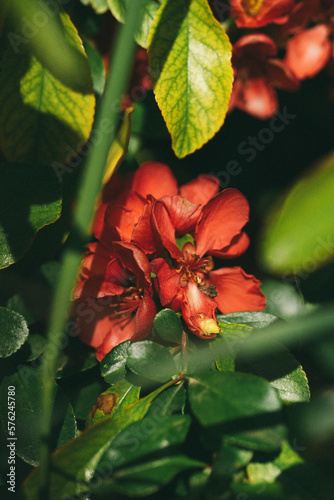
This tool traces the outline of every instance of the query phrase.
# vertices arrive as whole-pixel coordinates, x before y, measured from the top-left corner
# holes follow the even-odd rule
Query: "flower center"
[[[132,314],[138,307],[141,300],[143,296],[143,289],[139,288],[139,289],[133,286],[126,289],[121,295],[112,297],[112,301],[109,306],[113,309],[113,315],[121,317],[119,318],[124,318]]]
[[[210,256],[200,258],[195,252],[195,247],[191,242],[187,242],[182,249],[183,257],[177,264],[176,272],[180,273],[181,275],[180,281],[181,287],[186,287],[189,281],[193,281],[203,293],[211,298],[218,296],[215,285],[206,285],[205,281],[208,277],[214,266],[212,257]]]
[[[262,8],[263,0],[243,0],[241,3],[243,8],[249,16],[256,16]]]

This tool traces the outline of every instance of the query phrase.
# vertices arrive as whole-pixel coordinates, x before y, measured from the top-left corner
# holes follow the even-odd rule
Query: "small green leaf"
[[[100,366],[101,374],[105,381],[110,384],[114,384],[123,378],[126,374],[126,365],[128,353],[128,349],[131,343],[130,341],[126,341],[121,343],[115,347],[105,356],[101,362]]]
[[[91,71],[92,82],[94,91],[98,96],[102,95],[104,90],[106,78],[106,74],[102,59],[100,54],[93,46],[93,45],[87,42],[84,42],[84,46],[87,56]]]
[[[32,162],[42,164],[52,164],[61,179],[62,163],[69,159],[82,148],[89,137],[93,121],[95,105],[95,98],[92,90],[80,92],[63,83],[45,66],[33,55],[29,55],[22,49],[15,53],[10,45],[3,55],[1,62],[0,83],[1,88],[0,103],[1,110],[0,119],[0,143],[2,151],[9,161]],[[81,53],[82,58],[80,75],[83,84],[85,72],[88,79],[87,86],[91,86],[89,65],[83,50],[81,41],[74,26],[67,14],[61,13],[60,18],[65,37],[74,48]],[[58,67],[62,67],[57,60]]]
[[[176,239],[177,244],[178,248],[182,251],[184,245],[189,242],[193,244],[194,244],[194,239],[190,234],[186,234]]]
[[[178,344],[180,344],[181,340],[182,334],[183,329],[181,321],[179,317],[175,312],[170,309],[164,309],[155,316],[154,323],[154,327],[159,336],[166,341]]]
[[[177,455],[155,459],[141,464],[133,465],[115,472],[112,478],[106,480],[102,483],[101,487],[97,489],[97,493],[103,497],[113,491],[121,493],[131,497],[145,497],[159,490],[160,487],[169,483],[176,475],[184,470],[196,468],[203,468],[205,463],[195,460],[184,455],[178,454]]]
[[[239,418],[244,418],[280,410],[282,404],[276,392],[267,381],[253,375],[233,372],[212,372],[199,375],[194,375],[188,378],[189,385],[188,390],[188,394],[191,407],[196,416],[204,426],[208,426],[220,423],[232,421]]]
[[[105,13],[108,9],[108,1],[106,0],[81,0],[81,3],[84,5],[91,5],[91,6],[95,11],[97,14],[101,14]]]
[[[160,382],[165,382],[178,372],[174,361],[168,349],[154,342],[149,341],[135,342],[129,347],[128,352],[127,365],[133,372],[144,377]]]
[[[61,195],[59,183],[51,167],[28,164],[16,164],[2,163],[0,169],[1,180],[0,187],[0,211],[1,215],[0,230],[0,268],[7,267],[20,259],[29,248],[37,231],[46,225],[51,224],[59,218],[61,213]]]
[[[29,332],[28,326],[23,316],[11,310],[4,307],[0,307],[0,329],[1,333],[0,354],[0,358],[7,358],[18,350],[28,338]]]
[[[233,74],[231,62],[231,44],[223,28],[213,16],[206,0],[187,0],[183,2],[176,0],[166,0],[160,8],[151,27],[148,46],[150,73],[154,88],[155,96],[172,138],[173,150],[178,157],[182,158],[198,149],[216,134],[223,124],[227,110],[232,87]]]
[[[309,274],[334,259],[334,219],[332,215],[334,210],[334,155],[332,154],[320,162],[306,175],[299,179],[286,195],[279,205],[274,207],[267,216],[266,227],[261,239],[263,242],[261,251],[263,266],[271,272],[288,275]]]

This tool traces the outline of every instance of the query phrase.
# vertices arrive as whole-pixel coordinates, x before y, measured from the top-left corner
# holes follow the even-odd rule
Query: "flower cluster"
[[[264,310],[265,298],[259,288],[260,282],[253,276],[247,274],[239,267],[225,267],[215,270],[213,258],[228,259],[241,255],[248,248],[249,240],[243,229],[248,220],[249,208],[247,200],[238,190],[230,188],[219,192],[219,181],[211,175],[203,175],[179,188],[170,168],[162,163],[148,162],[123,180],[116,173],[105,187],[94,222],[94,235],[97,241],[88,245],[82,264],[79,279],[74,293],[76,320],[80,339],[97,349],[97,356],[100,361],[113,347],[126,340],[136,341],[144,338],[151,332],[155,315],[159,307],[167,307],[182,315],[184,321],[191,332],[203,339],[214,338],[219,331],[216,315],[216,308],[223,313],[251,310]]]
[[[233,41],[233,56],[232,60],[235,76],[234,84],[229,109],[238,108],[260,119],[267,119],[277,111],[278,104],[275,88],[293,91],[298,89],[301,80],[315,76],[321,70],[333,60],[334,52],[332,37],[334,25],[334,6],[333,2],[318,0],[297,1],[293,0],[231,0],[231,17],[238,28],[247,29],[257,29],[272,24],[276,25],[276,29],[272,30],[273,39],[266,34],[256,32],[246,33],[238,39]],[[278,48],[286,50],[283,59],[277,58]]]

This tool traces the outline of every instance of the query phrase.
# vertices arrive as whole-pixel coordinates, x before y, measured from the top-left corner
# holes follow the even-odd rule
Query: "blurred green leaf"
[[[159,336],[165,341],[174,343],[179,344],[181,343],[182,333],[183,329],[181,321],[179,317],[175,312],[170,309],[164,309],[155,316],[154,323],[154,327]]]
[[[182,158],[198,149],[213,137],[223,124],[226,114],[232,88],[233,73],[231,63],[231,45],[224,29],[213,16],[206,0],[192,0],[181,3],[177,0],[166,0],[159,9],[150,30],[148,48],[150,70],[155,96],[172,138],[172,147],[177,157]]]
[[[241,312],[225,314],[217,314],[217,320],[224,323],[233,324],[240,324],[255,328],[262,328],[269,325],[277,319],[277,317],[271,314],[265,312],[257,311],[253,311],[251,312],[247,311],[245,312]]]
[[[81,0],[81,3],[85,5],[91,5],[91,6],[95,11],[96,13],[101,14],[105,13],[108,9],[108,1],[106,0]]]
[[[240,324],[230,324],[219,320],[219,324],[221,331],[214,340],[210,341],[209,347],[213,354],[215,359],[216,366],[219,371],[235,371],[235,359],[236,355],[235,350],[236,346],[252,332],[252,328],[246,325]],[[221,318],[226,317],[221,314]]]
[[[145,497],[155,492],[162,486],[169,483],[177,474],[185,470],[204,467],[205,463],[199,461],[180,454],[176,454],[172,456],[160,458],[119,470],[114,473],[112,479],[105,480],[101,487],[97,489],[96,493],[104,498],[106,494],[110,494],[113,490],[131,497]]]
[[[267,301],[266,312],[283,319],[288,319],[301,313],[308,306],[305,305],[301,296],[296,290],[293,285],[295,283],[295,279],[288,279],[288,282],[284,282],[280,280],[268,279],[263,280],[261,287],[261,289],[266,296]]]
[[[131,343],[130,341],[122,342],[115,347],[108,353],[106,355],[101,362],[100,365],[101,374],[105,381],[110,384],[114,384],[123,378],[126,374],[126,366],[128,354],[128,349]]]
[[[84,42],[84,48],[87,55],[89,65],[90,65],[93,89],[98,96],[102,95],[104,90],[106,78],[106,74],[101,55],[94,47],[93,45],[87,42]]]
[[[127,366],[135,373],[144,377],[160,382],[165,382],[178,372],[174,361],[168,349],[152,341],[142,341],[134,343],[129,347],[128,351]]]
[[[0,268],[8,267],[22,257],[29,248],[37,231],[46,225],[51,224],[59,218],[61,213],[61,195],[59,183],[55,174],[50,167],[44,167],[31,164],[2,163],[0,169],[1,180],[0,188]]]
[[[281,402],[276,392],[269,383],[262,379],[253,375],[233,372],[211,372],[209,373],[188,377],[188,395],[191,407],[196,416],[204,426],[208,426],[225,422],[229,422],[241,418],[249,417],[266,413],[281,410]]]
[[[29,334],[29,329],[24,317],[13,311],[4,307],[0,307],[0,329],[1,333],[0,354],[0,358],[7,358],[17,351],[24,343],[26,341]]]
[[[16,453],[26,462],[34,466],[38,465],[40,449],[40,422],[42,417],[41,398],[41,390],[43,382],[41,371],[27,366],[23,366],[15,374],[7,376],[2,381],[0,393],[0,399],[1,403],[0,408],[2,423],[7,426],[8,407],[7,394],[9,386],[15,386],[15,421]],[[53,396],[50,404],[54,405],[53,414],[53,448],[55,448],[76,435],[76,424],[73,411],[62,391],[53,383]]]
[[[154,399],[151,404],[146,415],[155,418],[158,416],[162,416],[169,415],[173,413],[179,411],[183,411],[186,399],[186,391],[182,382],[177,385],[165,390]]]
[[[262,236],[261,262],[268,271],[278,274],[303,276],[313,272],[332,260],[334,256],[334,200],[333,196],[334,184],[334,158],[332,154],[317,164],[292,187],[278,206],[275,206],[267,216],[265,229]]]
[[[287,427],[282,424],[270,425],[268,422],[268,426],[263,426],[259,421],[257,424],[257,428],[229,434],[226,440],[230,444],[252,450],[271,453],[280,451],[283,443],[287,436]]]
[[[61,181],[62,163],[72,158],[74,154],[82,149],[90,134],[94,117],[95,99],[91,86],[88,62],[83,50],[81,41],[74,26],[66,14],[61,14],[61,32],[65,33],[52,45],[52,57],[48,54],[50,60],[62,73],[65,55],[61,53],[57,59],[53,47],[57,51],[63,44],[64,35],[81,54],[80,68],[77,75],[80,85],[86,87],[82,91],[74,90],[71,85],[75,83],[76,77],[66,84],[51,72],[48,66],[43,62],[33,55],[27,54],[26,50],[20,49],[15,53],[10,45],[3,55],[1,62],[0,83],[2,91],[0,97],[0,104],[2,111],[0,117],[0,143],[2,151],[9,161],[30,162],[42,164],[52,164]],[[38,39],[37,35],[32,40]],[[71,74],[74,68],[70,68]]]

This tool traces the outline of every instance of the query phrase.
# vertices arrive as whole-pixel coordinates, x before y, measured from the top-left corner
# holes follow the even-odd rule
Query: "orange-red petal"
[[[180,187],[180,193],[181,197],[185,198],[191,202],[197,204],[204,205],[218,193],[220,183],[218,178],[211,175],[206,174],[202,174],[192,181]]]

